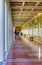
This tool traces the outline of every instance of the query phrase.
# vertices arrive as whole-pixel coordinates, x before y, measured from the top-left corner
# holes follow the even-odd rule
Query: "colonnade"
[[[40,41],[42,44],[42,13],[40,13],[40,14],[33,18],[29,21],[28,21],[24,24],[22,26],[22,31],[20,32],[24,33],[22,34],[28,38],[32,37],[32,35],[35,41]]]
[[[9,3],[8,1],[1,0],[0,3],[0,63],[4,61],[5,59],[5,54],[8,50],[13,41],[13,25],[12,21],[11,12],[10,8]]]

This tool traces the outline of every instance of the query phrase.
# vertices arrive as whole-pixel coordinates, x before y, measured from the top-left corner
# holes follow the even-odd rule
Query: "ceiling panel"
[[[23,11],[31,11],[31,9],[23,9]]]
[[[38,2],[25,2],[24,6],[35,6],[37,3]]]
[[[11,11],[20,11],[20,9],[11,9]]]
[[[42,9],[34,9],[34,11],[42,11]]]
[[[10,5],[13,6],[21,6],[22,4],[22,2],[10,2]]]
[[[38,5],[38,6],[42,6],[42,2],[41,1]]]
[[[38,13],[42,13],[42,0],[11,0],[10,3],[11,10],[13,21],[15,24],[15,25],[19,26],[17,25],[22,25],[24,23],[28,21],[29,23],[29,19],[30,20],[34,17],[38,15]]]

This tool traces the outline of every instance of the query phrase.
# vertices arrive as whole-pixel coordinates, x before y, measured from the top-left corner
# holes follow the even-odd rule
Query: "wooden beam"
[[[33,15],[29,16],[31,15],[27,16],[29,15],[22,15],[20,16],[16,15],[11,16],[13,17],[18,17],[16,18],[21,17],[28,17],[28,18],[38,15],[37,14]]]
[[[21,2],[25,1],[26,2],[42,2],[42,0],[11,0],[11,2],[17,2],[15,1]]]
[[[12,6],[11,9],[22,9],[20,8],[27,9],[31,9],[33,8],[36,9],[34,8],[38,9],[42,9],[42,6],[23,6],[25,7],[19,6]]]
[[[42,13],[42,11],[22,11],[22,13]],[[11,13],[19,13],[21,11],[14,11]]]
[[[16,20],[14,19],[21,19],[19,18],[23,19],[27,19],[28,18],[29,19],[34,17],[35,16],[31,17],[13,17],[14,21]]]

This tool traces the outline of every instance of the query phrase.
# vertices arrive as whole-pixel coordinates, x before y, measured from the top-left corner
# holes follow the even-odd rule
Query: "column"
[[[38,23],[38,36],[40,36],[40,20]]]
[[[5,14],[4,7],[5,9],[4,4],[4,0],[1,0],[0,3],[0,62],[3,62],[5,57],[4,58],[5,52]]]
[[[33,36],[33,27],[32,29],[32,38]]]
[[[8,41],[7,37],[8,39],[8,10],[7,5],[7,1],[5,1],[5,52],[7,52]]]
[[[12,18],[11,14],[10,3],[8,1],[8,51],[13,42],[13,29]]]
[[[15,30],[15,27],[13,27],[13,43],[15,40],[15,32],[14,34]]]
[[[10,43],[10,25],[11,27],[10,22],[10,6],[8,1],[8,49],[9,51]]]

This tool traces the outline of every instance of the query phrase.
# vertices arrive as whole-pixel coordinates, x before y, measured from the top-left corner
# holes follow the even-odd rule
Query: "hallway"
[[[42,65],[42,0],[1,0],[0,3],[0,65]]]
[[[6,60],[3,65],[42,65],[42,59],[41,61],[42,57],[42,55],[40,61],[38,57],[39,56],[33,55],[39,53],[34,51],[34,53],[29,45],[27,46],[26,46],[21,38],[17,38],[16,40],[15,38],[15,41],[11,46],[8,52],[8,54],[6,54]]]

